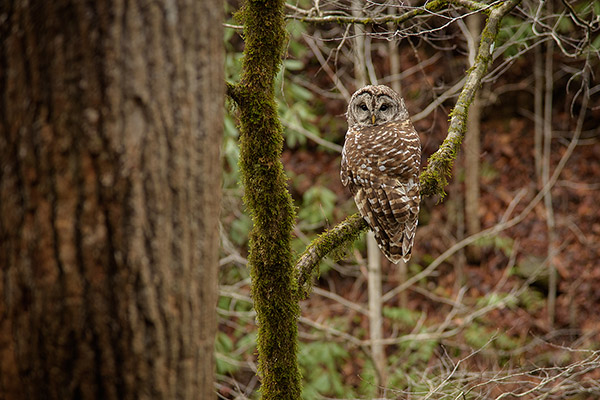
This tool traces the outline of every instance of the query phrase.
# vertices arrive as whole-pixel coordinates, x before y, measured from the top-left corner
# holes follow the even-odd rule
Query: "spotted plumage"
[[[411,122],[403,100],[399,95],[387,86],[365,86],[354,93],[350,101],[346,115],[349,125],[342,153],[341,176],[342,183],[349,188],[360,212],[371,228],[381,250],[390,261],[396,263],[403,259],[407,262],[410,258],[418,220],[420,198],[419,173],[421,158],[421,149],[419,137]]]

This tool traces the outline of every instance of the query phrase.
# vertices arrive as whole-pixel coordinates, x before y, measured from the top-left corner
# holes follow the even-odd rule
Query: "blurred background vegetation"
[[[479,148],[463,148],[456,164],[446,199],[424,198],[411,262],[404,271],[384,260],[382,267],[382,315],[384,366],[376,369],[370,339],[365,244],[358,241],[341,260],[325,259],[313,294],[301,304],[299,359],[304,379],[304,399],[397,398],[499,398],[518,394],[523,398],[600,398],[600,169],[600,3],[593,1],[526,1],[504,19],[491,66],[480,91]],[[465,9],[452,9],[399,26],[387,24],[359,26],[318,20],[328,15],[367,16],[398,14],[422,3],[390,1],[299,1],[288,2],[288,47],[276,87],[280,117],[285,130],[285,146],[282,157],[297,210],[294,249],[298,255],[314,237],[356,211],[353,199],[339,181],[340,152],[346,128],[344,113],[349,95],[357,88],[356,53],[365,57],[367,82],[391,85],[401,91],[423,143],[423,166],[447,134],[448,115],[455,102],[478,40],[469,39],[474,26],[467,23]],[[221,399],[256,399],[260,385],[256,375],[255,324],[245,257],[251,220],[244,211],[237,160],[239,154],[235,107],[229,103],[223,145],[223,198],[220,271],[219,330],[217,337],[217,390]],[[240,73],[243,41],[234,13],[241,7],[240,0],[227,0],[226,50],[227,81],[235,82]],[[467,226],[468,219],[477,220],[477,231],[496,227],[497,233],[484,236],[468,247],[456,244],[478,232]],[[468,184],[477,186],[476,208],[464,202]],[[478,179],[468,178],[475,159]],[[561,172],[555,183],[550,179],[555,172]],[[400,290],[408,278],[415,282]],[[455,246],[455,253],[442,255]]]

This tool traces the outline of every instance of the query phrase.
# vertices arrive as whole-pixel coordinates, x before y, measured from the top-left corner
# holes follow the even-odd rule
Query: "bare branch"
[[[306,16],[308,12],[299,12],[303,15],[289,15],[285,18],[318,24],[330,23],[347,24],[359,24],[364,25],[383,24],[390,23],[399,24],[403,23],[417,16],[427,14],[438,11],[450,5],[454,5],[477,11],[485,11],[489,9],[491,5],[469,0],[443,0],[439,1],[433,1],[427,2],[423,7],[415,7],[404,13],[399,15],[388,15],[373,18],[367,17],[359,17],[343,15]]]
[[[304,35],[303,38],[308,45],[326,73],[337,88],[348,102],[351,96],[351,95],[345,87],[344,87],[336,73],[332,70],[327,61],[313,39],[310,36]]]
[[[326,140],[313,133],[301,126],[289,122],[282,119],[282,124],[287,128],[297,132],[313,141],[318,144],[335,152],[341,153],[343,147],[332,142]]]
[[[336,301],[341,304],[345,307],[351,309],[360,313],[364,315],[368,315],[368,310],[367,310],[359,304],[355,303],[344,298],[332,292],[316,287],[315,286],[314,291],[315,295],[316,294],[330,299]]]
[[[433,101],[424,109],[420,112],[412,117],[410,118],[414,122],[421,120],[425,118],[439,106],[445,102],[448,99],[455,95],[461,88],[465,83],[466,77],[460,80],[455,84],[439,96]]]

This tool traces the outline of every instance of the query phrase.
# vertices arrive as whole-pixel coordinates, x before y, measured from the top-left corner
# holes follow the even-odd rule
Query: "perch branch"
[[[343,248],[353,241],[364,231],[369,227],[366,222],[358,213],[350,216],[336,226],[322,234],[309,245],[297,261],[296,266],[299,298],[306,298],[310,292],[312,285],[312,279],[317,273],[320,260],[330,253]]]
[[[442,199],[445,195],[444,188],[447,184],[451,173],[452,166],[465,134],[468,110],[471,103],[492,59],[493,47],[503,17],[509,13],[521,0],[509,0],[492,9],[481,36],[480,44],[475,63],[468,74],[467,80],[460,94],[457,102],[451,114],[450,125],[448,129],[448,135],[438,150],[429,158],[427,168],[421,175],[421,193],[425,196],[440,195]]]

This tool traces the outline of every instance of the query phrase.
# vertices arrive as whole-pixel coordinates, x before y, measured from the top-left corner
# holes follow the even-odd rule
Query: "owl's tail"
[[[417,226],[420,201],[420,194],[419,185],[399,185],[396,182],[396,186],[384,185],[378,188],[363,187],[358,190],[355,196],[355,201],[359,210],[369,225],[382,252],[393,263],[398,263],[401,259],[408,263],[410,258]]]

